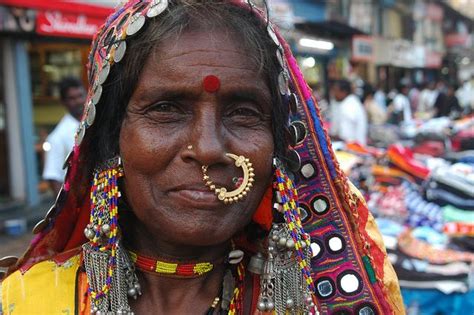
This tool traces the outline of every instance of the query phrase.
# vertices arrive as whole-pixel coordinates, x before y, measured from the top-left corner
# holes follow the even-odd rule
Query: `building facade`
[[[44,149],[42,145],[47,135],[61,118],[65,111],[60,105],[58,83],[64,76],[77,76],[87,85],[87,72],[85,66],[92,37],[108,15],[112,12],[111,8],[79,3],[73,5],[59,0],[46,1],[24,0],[0,0],[0,173],[0,203],[5,204],[11,201],[20,201],[32,207],[40,202],[41,193],[47,189],[40,179]]]

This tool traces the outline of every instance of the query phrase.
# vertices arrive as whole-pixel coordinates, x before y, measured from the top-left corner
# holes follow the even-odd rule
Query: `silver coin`
[[[287,165],[291,171],[295,172],[299,170],[301,166],[301,159],[298,153],[294,150],[289,150],[288,155]]]
[[[288,92],[288,80],[286,75],[284,71],[280,72],[278,79],[279,88],[280,92],[282,95],[286,95]]]
[[[105,63],[103,67],[99,74],[98,79],[99,84],[103,84],[107,79],[108,76],[110,72],[110,65],[108,61],[109,60],[104,60]]]
[[[113,59],[115,60],[113,61],[117,63],[120,62],[122,60],[125,54],[126,50],[126,43],[124,40],[117,44],[116,45],[116,46]]]
[[[98,85],[94,90],[92,98],[92,103],[95,105],[99,102],[102,95],[103,90],[101,85]]]
[[[168,6],[168,0],[156,0],[152,2],[152,4],[146,14],[149,18],[155,17],[159,15],[163,12],[165,11]]]
[[[92,67],[90,72],[89,73],[89,82],[92,82],[94,79],[95,75],[97,71],[97,65],[94,63]]]
[[[62,168],[63,170],[67,168],[69,165],[70,159],[72,158],[73,152],[74,151],[70,151],[65,160],[64,161]]]
[[[6,256],[0,259],[0,267],[3,268],[7,268],[11,266],[12,266],[17,263],[18,259],[18,257],[12,256]]]
[[[56,196],[55,205],[58,206],[62,205],[64,201],[65,201],[67,197],[67,193],[64,187],[64,184],[63,184],[60,189],[58,195]]]
[[[48,225],[49,220],[42,219],[42,220],[37,223],[32,230],[33,235],[34,234],[37,234],[44,230]]]
[[[269,24],[267,28],[267,30],[269,35],[277,46],[280,46],[280,43],[278,38],[274,30],[270,24]]]
[[[144,26],[146,18],[142,15],[138,15],[138,16],[133,17],[131,23],[127,26],[126,33],[129,36],[131,36],[135,34]]]
[[[307,130],[306,126],[304,122],[297,120],[299,121],[294,121],[290,124],[290,128],[289,129],[294,141],[294,144],[297,145],[301,144],[305,139],[308,133]]]
[[[88,106],[87,114],[86,118],[86,122],[88,126],[91,126],[94,122],[96,115],[96,108],[94,104],[90,103]]]
[[[293,92],[290,96],[289,103],[291,112],[294,114],[296,114],[298,110],[299,103],[297,95],[294,93]]]
[[[47,220],[52,218],[55,214],[57,209],[56,205],[53,205],[48,211],[45,216],[45,220],[46,218]]]
[[[284,60],[282,52],[278,49],[277,48],[277,52],[276,55],[279,63],[282,68],[285,69],[286,65]]]
[[[78,130],[76,138],[76,145],[80,146],[79,145],[81,144],[83,139],[85,135],[85,126],[81,124]]]

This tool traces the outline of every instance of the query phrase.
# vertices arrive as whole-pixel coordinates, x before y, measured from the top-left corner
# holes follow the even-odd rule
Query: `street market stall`
[[[342,167],[352,180],[364,193],[370,209],[376,218],[378,226],[382,232],[389,257],[398,275],[406,308],[408,314],[474,314],[474,149],[474,116],[451,122],[448,118],[434,119],[411,126],[410,133],[402,128],[392,127],[392,136],[397,138],[397,144],[381,144],[380,137],[371,142],[379,147],[363,146],[356,143],[343,143],[335,146],[340,148],[335,152]]]

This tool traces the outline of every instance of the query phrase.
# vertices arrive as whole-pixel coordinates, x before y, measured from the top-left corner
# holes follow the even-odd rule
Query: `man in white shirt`
[[[398,122],[408,123],[412,121],[412,115],[410,101],[408,97],[409,89],[408,85],[400,85],[399,89],[398,87],[399,93],[395,97],[393,101],[393,113],[398,117]]]
[[[335,137],[346,142],[356,141],[363,145],[367,144],[368,123],[366,111],[358,97],[352,94],[351,84],[346,80],[339,80],[334,82],[332,89],[332,95],[337,103],[333,104],[331,128],[331,134]]]
[[[438,90],[437,92],[435,82],[430,81],[432,82],[427,83],[424,88],[420,93],[417,111],[418,112],[423,114],[432,112],[434,104],[438,95]]]
[[[474,74],[469,82],[469,80],[465,81],[463,85],[457,90],[456,95],[458,99],[461,106],[465,112],[472,112],[474,109]]]
[[[61,101],[68,112],[61,120],[48,137],[47,141],[50,145],[50,150],[46,152],[43,173],[43,179],[48,181],[52,190],[56,194],[59,192],[66,172],[62,168],[65,159],[73,147],[74,141],[74,136],[79,124],[82,114],[86,97],[85,90],[80,80],[71,76],[62,80],[59,86]]]

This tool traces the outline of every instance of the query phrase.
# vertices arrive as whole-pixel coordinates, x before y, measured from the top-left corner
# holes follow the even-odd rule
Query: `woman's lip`
[[[182,203],[187,206],[199,208],[214,208],[217,206],[222,206],[222,204],[214,193],[210,191],[197,190],[191,189],[181,189],[177,190],[173,190],[169,192],[170,197],[175,198]]]

